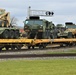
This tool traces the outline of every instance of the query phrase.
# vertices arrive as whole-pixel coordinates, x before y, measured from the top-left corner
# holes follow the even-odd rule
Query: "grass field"
[[[76,54],[76,50],[74,49],[75,50],[71,50],[61,51],[51,51],[46,53],[49,54],[68,54],[66,53],[71,54],[69,53],[73,54]]]
[[[51,59],[49,60],[12,60],[4,61],[0,61],[0,75],[76,75],[76,59]]]

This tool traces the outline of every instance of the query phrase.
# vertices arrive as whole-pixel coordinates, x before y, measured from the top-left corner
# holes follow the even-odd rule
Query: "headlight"
[[[39,25],[41,26],[38,28],[42,29],[43,27],[43,25]]]
[[[26,25],[25,28],[27,28]]]
[[[26,29],[30,27],[26,26],[24,28]]]
[[[24,29],[27,33],[29,31],[29,27],[28,26],[24,26]]]

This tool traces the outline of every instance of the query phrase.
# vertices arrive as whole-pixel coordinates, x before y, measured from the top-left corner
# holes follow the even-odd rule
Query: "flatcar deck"
[[[25,44],[29,43],[29,45],[32,41],[32,39],[0,39],[0,44],[7,43],[7,44],[10,43],[10,44],[13,43],[27,43]]]
[[[63,38],[59,39],[35,39],[33,42],[34,45],[40,43],[51,43],[49,44],[56,43],[71,43],[76,42],[76,38],[66,39]]]
[[[0,43],[23,43],[28,44],[26,43],[31,44],[46,43],[62,43],[65,42],[63,43],[70,42],[68,43],[72,42],[76,42],[76,38],[68,39],[63,39],[65,38],[59,39],[30,39],[23,38],[19,39],[0,39]]]
[[[69,44],[69,45],[74,43],[75,45],[76,41],[76,38],[66,39],[63,38],[59,39],[30,39],[22,38],[18,39],[0,39],[0,47],[3,47],[1,48],[6,47],[7,50],[9,46],[9,48],[12,47],[10,48],[17,47],[19,50],[19,47],[24,45],[25,44],[28,48],[29,50],[31,46],[33,48],[36,46],[40,47],[39,48],[43,47],[44,48],[49,44],[56,44],[54,43],[59,44]]]

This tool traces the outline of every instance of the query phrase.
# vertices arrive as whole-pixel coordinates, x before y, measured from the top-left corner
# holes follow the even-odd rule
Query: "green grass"
[[[51,51],[46,53],[49,54],[68,54],[66,53],[70,54],[68,53],[75,54],[76,54],[76,50],[66,50],[64,51]]]
[[[75,52],[76,54],[76,50],[69,50],[66,52]]]
[[[76,59],[52,59],[50,60],[16,60],[4,61],[0,61],[0,75],[76,75]]]

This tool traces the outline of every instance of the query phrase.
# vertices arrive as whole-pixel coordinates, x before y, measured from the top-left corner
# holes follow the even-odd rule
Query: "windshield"
[[[38,20],[28,20],[24,22],[26,23],[24,24],[31,25],[42,25],[42,21]]]
[[[66,28],[74,28],[75,30],[76,26],[76,25],[66,25]]]

